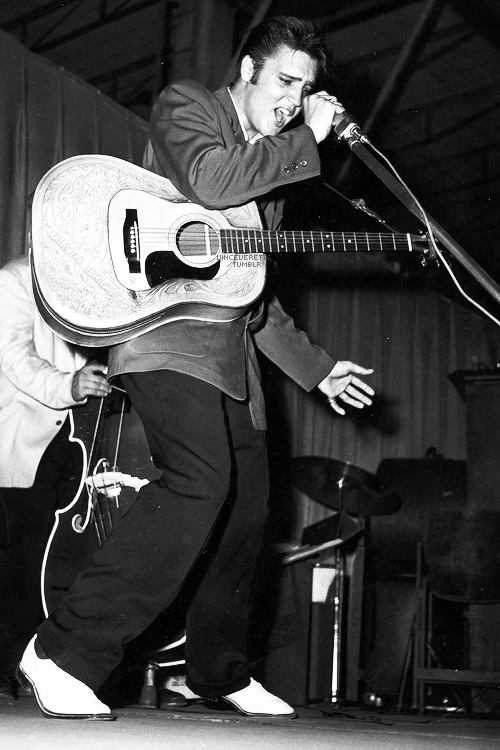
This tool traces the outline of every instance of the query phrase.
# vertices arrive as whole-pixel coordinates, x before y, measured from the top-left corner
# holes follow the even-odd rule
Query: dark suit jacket
[[[320,173],[317,146],[311,130],[306,124],[277,136],[262,138],[253,145],[246,143],[231,98],[225,88],[213,94],[194,81],[183,81],[167,87],[159,97],[152,112],[150,136],[144,159],[144,167],[167,178],[191,201],[212,209],[222,209],[259,199],[264,225],[271,230],[277,227],[282,216],[281,202],[267,195],[273,189]],[[170,369],[203,379],[237,399],[249,398],[254,427],[265,430],[265,415],[255,346],[306,390],[312,390],[329,372],[335,363],[321,348],[312,344],[306,334],[297,328],[274,297],[268,302],[261,301],[246,315],[233,322],[213,323],[198,321],[180,321],[170,323],[110,349],[110,376],[125,372]]]

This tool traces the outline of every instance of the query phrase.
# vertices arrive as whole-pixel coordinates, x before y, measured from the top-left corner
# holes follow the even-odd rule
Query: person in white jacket
[[[28,258],[24,256],[7,263],[0,271],[0,690],[9,691],[16,663],[41,619],[40,574],[44,551],[54,520],[55,509],[77,488],[82,469],[82,453],[77,443],[70,441],[69,413],[72,407],[85,401],[88,396],[105,397],[111,390],[105,379],[105,365],[88,361],[86,354],[56,336],[39,315],[34,302]]]

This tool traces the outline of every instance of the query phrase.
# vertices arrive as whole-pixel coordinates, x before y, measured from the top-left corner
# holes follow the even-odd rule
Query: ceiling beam
[[[91,85],[97,87],[106,82],[123,76],[145,68],[150,66],[153,67],[157,59],[156,54],[151,54],[131,62],[127,64],[90,78],[86,81]]]
[[[351,12],[346,12],[340,11],[336,13],[329,14],[328,20],[323,20],[322,25],[328,33],[333,33],[339,30],[361,23],[365,22],[385,14],[400,10],[408,6],[421,2],[421,0],[381,0],[375,3],[371,0],[367,2],[359,3],[359,7]]]
[[[467,21],[472,27],[489,41],[496,49],[500,50],[500,9],[498,4],[498,0],[491,2],[488,0],[460,0],[449,0],[451,7]]]
[[[53,13],[66,9],[70,5],[80,1],[78,0],[65,0],[64,6],[61,6],[61,0],[52,0],[52,1],[38,8],[18,16],[3,24],[1,27],[6,32],[10,33],[31,23]]]
[[[257,7],[254,10],[253,15],[243,34],[242,35],[237,48],[230,61],[225,75],[223,79],[220,83],[221,86],[228,84],[239,57],[242,48],[251,29],[262,21],[265,17],[272,4],[273,0],[260,0]]]
[[[493,83],[460,92],[450,94],[444,97],[435,98],[424,105],[420,104],[417,111],[419,114],[436,111],[439,109],[446,109],[451,105],[469,101],[470,103],[471,98],[484,100],[489,98],[495,100],[500,96],[500,87],[498,83]],[[397,116],[400,123],[405,119],[414,119],[416,115],[416,111],[414,106],[409,106],[404,109],[398,110]]]
[[[450,153],[440,156],[433,155],[427,159],[426,154],[416,154],[414,149],[411,154],[417,158],[415,160],[426,160],[429,168],[429,180],[434,180],[437,172],[453,173],[456,164],[463,164],[470,160],[483,158],[488,159],[494,155],[494,160],[496,164],[500,155],[500,139],[488,145],[487,151],[483,146],[478,146],[474,148],[468,148],[459,152]],[[385,155],[396,156],[407,150],[407,146],[403,149],[399,149],[385,150]],[[422,143],[416,144],[417,148],[433,145],[430,141],[429,144]],[[425,184],[425,180],[422,180],[422,184]]]
[[[369,114],[362,127],[363,132],[367,133],[382,125],[389,117],[401,96],[409,79],[413,72],[426,43],[433,31],[447,0],[427,0],[425,5],[412,32],[404,45],[391,73],[385,81]],[[338,175],[337,184],[342,184],[348,174],[352,161],[352,153],[344,163]]]
[[[435,146],[437,142],[442,140],[463,130],[470,129],[482,119],[495,114],[498,110],[498,106],[495,102],[479,110],[475,109],[468,117],[462,117],[456,120],[452,126],[444,127],[439,130],[432,128],[432,117],[436,112],[438,108],[433,107],[420,110],[419,114],[424,116],[427,121],[426,129],[428,133],[426,137],[415,140],[410,143],[408,142],[403,146],[399,146],[394,149],[386,149],[386,153],[396,152],[399,153],[406,150],[413,150],[417,148],[424,148],[431,145]],[[481,146],[483,152],[486,148]],[[448,158],[456,158],[453,155]]]
[[[147,8],[153,5],[157,5],[160,0],[142,0],[131,5],[120,6],[103,17],[101,13],[96,21],[77,27],[72,31],[62,35],[42,44],[35,44],[30,47],[31,51],[38,53],[43,53],[48,50],[73,40],[131,15]]]
[[[448,43],[451,49],[457,43],[463,43],[477,32],[471,31],[470,27],[463,19],[459,21],[444,28],[436,28],[433,33],[432,38],[433,44],[444,42]],[[390,61],[400,54],[401,50],[401,43],[389,45],[382,50],[360,54],[355,57],[343,62],[342,65],[351,65],[355,64],[358,68],[369,67]],[[419,67],[427,65],[427,61],[432,57],[428,55],[419,61]],[[440,49],[435,54],[441,56]]]
[[[172,39],[173,29],[173,20],[174,10],[177,6],[177,2],[170,0],[161,0],[159,8],[157,48],[155,58],[155,71],[153,91],[152,92],[154,100],[169,81],[172,64],[173,50],[173,43]]]
[[[394,67],[384,84],[371,111],[363,125],[364,132],[368,132],[379,126],[390,114],[403,92],[408,81],[411,76],[429,38],[432,34],[440,15],[444,8],[447,0],[428,0],[411,34],[403,47]]]

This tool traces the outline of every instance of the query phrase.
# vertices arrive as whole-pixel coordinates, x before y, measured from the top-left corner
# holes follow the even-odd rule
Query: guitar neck
[[[257,230],[221,229],[220,234],[221,248],[223,253],[273,253],[324,252],[377,252],[413,249],[412,235],[408,234],[350,232],[288,231],[284,232]]]

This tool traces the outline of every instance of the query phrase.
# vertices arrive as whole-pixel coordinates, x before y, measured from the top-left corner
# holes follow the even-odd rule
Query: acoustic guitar
[[[79,345],[100,347],[123,342],[170,321],[188,318],[211,321],[227,322],[242,316],[263,291],[266,275],[266,257],[269,253],[416,251],[428,253],[425,238],[408,234],[299,231],[267,231],[262,229],[257,206],[254,202],[220,211],[209,210],[188,201],[167,179],[117,158],[99,155],[87,155],[68,158],[55,166],[43,177],[35,191],[32,214],[32,242],[30,257],[35,299],[38,310],[49,326],[64,339]]]

